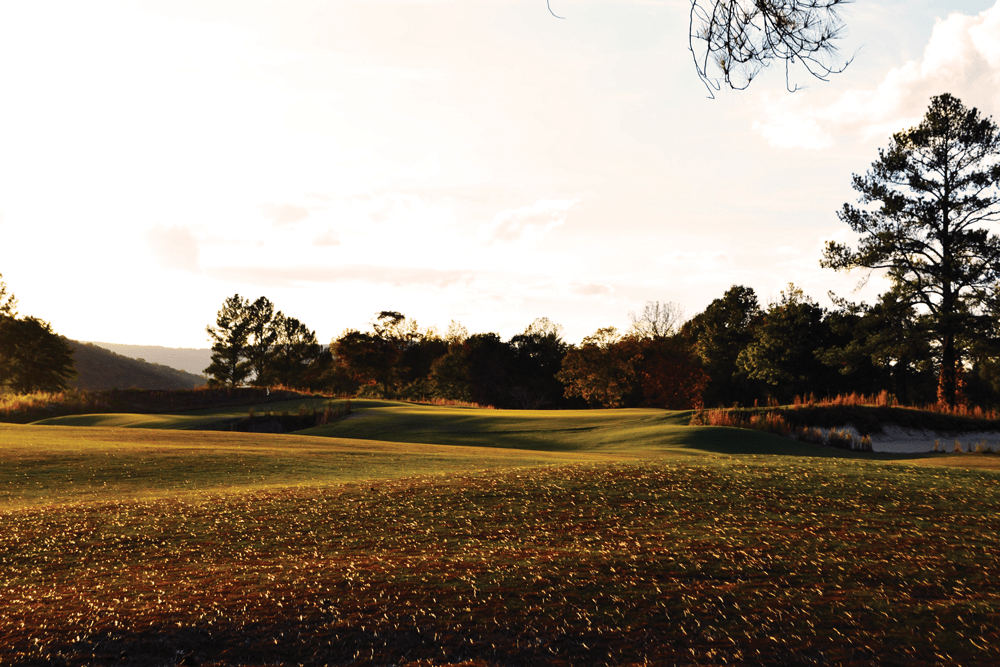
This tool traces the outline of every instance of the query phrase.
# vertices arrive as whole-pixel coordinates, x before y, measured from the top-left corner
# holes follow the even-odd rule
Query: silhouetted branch
[[[836,10],[851,0],[691,0],[689,31],[689,45],[698,75],[708,89],[711,97],[725,85],[736,90],[746,89],[759,72],[776,60],[784,62],[786,73],[786,87],[791,93],[799,88],[790,81],[790,65],[798,61],[813,77],[825,81],[829,75],[842,72],[853,58],[839,63],[834,41],[841,36],[843,25]],[[713,66],[721,70],[722,77],[711,77],[708,72]]]

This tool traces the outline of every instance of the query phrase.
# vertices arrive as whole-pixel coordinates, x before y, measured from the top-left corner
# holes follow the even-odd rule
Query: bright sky
[[[734,284],[751,285],[766,304],[791,280],[824,305],[827,291],[871,302],[880,284],[851,295],[860,277],[819,268],[823,240],[851,238],[835,212],[854,197],[850,174],[866,171],[891,133],[918,123],[932,95],[949,92],[994,117],[1000,102],[1000,1],[858,0],[842,13],[849,29],[841,49],[858,55],[846,72],[825,83],[797,74],[806,90],[787,94],[782,70],[761,77],[745,92],[707,97],[687,51],[688,0],[550,0],[561,21],[549,14],[544,0],[365,0],[361,2],[305,0],[42,0],[0,3],[0,271],[25,313],[49,320],[58,332],[76,340],[207,348],[206,328],[227,296],[266,297],[329,341],[348,327],[364,328],[378,310],[393,310],[444,330],[456,318],[472,332],[494,331],[508,338],[542,315],[562,324],[571,343],[603,326],[627,327],[629,314],[651,300],[678,302],[692,316]]]

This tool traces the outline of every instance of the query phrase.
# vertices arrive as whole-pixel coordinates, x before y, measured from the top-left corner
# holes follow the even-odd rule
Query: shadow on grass
[[[639,659],[658,648],[667,635],[640,631],[631,635],[631,646],[623,646],[619,638],[602,633],[577,629],[560,633],[541,632],[510,620],[501,620],[491,627],[459,627],[432,621],[416,624],[410,618],[366,619],[366,626],[339,623],[334,612],[324,619],[321,614],[299,620],[287,616],[267,621],[227,622],[178,627],[166,624],[132,632],[104,632],[52,641],[43,650],[60,656],[59,665],[115,665],[145,667],[152,665],[315,665],[346,664],[389,665],[458,665],[478,666],[547,664],[555,661],[573,664],[604,664],[609,657]],[[18,665],[53,665],[49,657],[35,656],[38,646],[8,646]]]

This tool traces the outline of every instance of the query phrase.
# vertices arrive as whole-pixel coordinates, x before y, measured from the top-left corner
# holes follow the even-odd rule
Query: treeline
[[[675,304],[649,302],[641,314],[631,314],[631,328],[625,332],[603,327],[577,345],[566,343],[561,327],[544,317],[534,321],[521,333],[505,340],[495,333],[471,333],[454,321],[443,334],[392,310],[378,313],[365,331],[349,329],[323,348],[304,324],[282,315],[263,297],[252,303],[237,295],[226,301],[215,328],[214,362],[207,370],[216,385],[284,385],[340,394],[415,400],[437,399],[519,409],[605,407],[656,407],[674,409],[793,402],[796,396],[821,398],[852,393],[873,395],[886,390],[904,405],[938,401],[941,350],[928,319],[889,291],[873,305],[838,302],[834,309],[825,309],[798,288],[790,284],[779,300],[764,307],[751,287],[735,286],[684,323]],[[959,384],[959,402],[988,406],[1000,404],[1000,350],[979,335],[958,341],[964,358]]]
[[[634,318],[633,332],[622,338],[612,329],[603,329],[578,348],[564,341],[562,326],[540,317],[507,341],[495,333],[470,333],[456,321],[443,334],[433,328],[421,329],[415,321],[396,311],[379,311],[367,330],[348,329],[325,348],[318,344],[315,333],[294,319],[294,326],[263,296],[252,302],[237,294],[225,301],[214,326],[207,327],[213,339],[213,362],[206,370],[212,385],[284,385],[337,394],[417,400],[437,399],[516,409],[579,408],[591,405],[685,407],[697,401],[707,379],[675,334],[677,310],[662,304],[650,304],[643,315]],[[609,344],[629,343],[628,360],[612,359],[605,354]]]

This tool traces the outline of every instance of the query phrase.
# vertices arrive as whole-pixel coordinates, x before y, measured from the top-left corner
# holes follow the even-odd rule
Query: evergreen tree
[[[985,118],[948,93],[933,98],[922,122],[916,127],[894,134],[888,149],[879,151],[879,158],[865,176],[854,175],[853,184],[862,204],[877,204],[874,209],[859,209],[846,203],[838,216],[861,236],[856,249],[829,241],[821,265],[839,270],[885,268],[901,303],[921,307],[938,347],[940,399],[951,407],[957,403],[963,354],[960,339],[966,332],[991,328],[989,311],[998,298],[997,287],[1000,277],[1000,239],[982,226],[1000,218],[1000,198],[996,195],[1000,176],[1000,134],[992,119]]]
[[[41,391],[56,392],[68,389],[69,381],[75,374],[72,348],[66,340],[54,332],[50,324],[34,317],[17,318],[3,314],[0,318],[0,386],[13,392],[23,394]]]
[[[251,332],[251,323],[248,318],[250,302],[237,293],[225,300],[222,307],[218,312],[215,326],[208,326],[206,330],[212,341],[212,351],[211,364],[203,371],[210,376],[209,384],[236,387],[244,384],[252,371],[246,356],[246,352]]]
[[[273,333],[273,341],[265,361],[261,383],[266,384],[277,384],[289,387],[302,387],[308,369],[320,356],[322,349],[314,332],[296,318],[288,317],[279,312],[272,321],[270,329]]]

